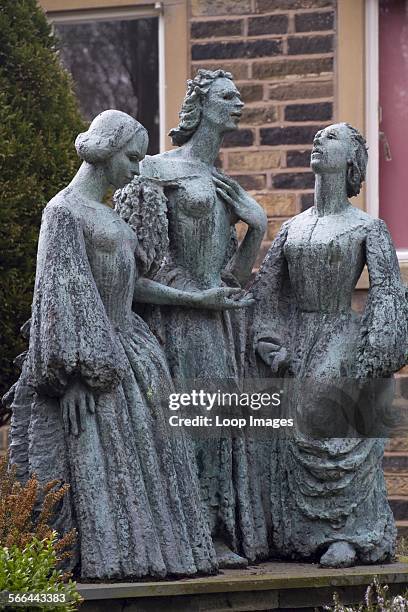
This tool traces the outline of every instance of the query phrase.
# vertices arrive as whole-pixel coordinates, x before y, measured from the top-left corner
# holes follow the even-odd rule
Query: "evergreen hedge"
[[[19,329],[30,316],[38,235],[42,210],[45,204],[71,180],[79,163],[73,144],[75,137],[84,127],[72,89],[70,77],[60,65],[54,36],[43,12],[34,0],[1,0],[0,9],[0,391],[2,395],[15,380],[18,373],[12,363],[14,358],[26,348],[26,343],[20,336]]]

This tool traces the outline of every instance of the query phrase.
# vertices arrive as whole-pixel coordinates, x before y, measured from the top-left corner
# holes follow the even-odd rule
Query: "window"
[[[380,68],[380,46],[385,44],[385,22],[381,23],[379,12],[387,8],[400,9],[406,6],[405,0],[388,0],[387,4],[382,4],[382,0],[353,0],[353,2],[337,2],[337,25],[338,35],[337,58],[337,110],[336,115],[338,121],[347,121],[362,131],[366,136],[369,148],[369,158],[367,178],[363,191],[358,198],[353,199],[353,204],[360,206],[375,217],[381,216],[389,225],[396,245],[403,280],[408,283],[408,225],[404,218],[395,210],[400,232],[399,237],[392,226],[388,215],[393,204],[392,197],[387,196],[384,171],[391,172],[393,161],[386,161],[384,145],[389,142],[391,157],[394,158],[392,130],[387,129],[387,117],[392,120],[391,106],[387,111],[386,106],[390,104],[391,98],[385,90],[384,73],[380,84],[380,69],[385,71],[388,51],[381,49],[382,61],[382,68]],[[368,288],[368,276],[365,270],[359,282],[358,289]],[[406,33],[403,46],[399,40],[394,46],[406,52]],[[406,27],[406,13],[402,14],[400,28]],[[400,75],[406,85],[408,79],[406,71],[404,76]],[[406,120],[403,129],[406,134],[407,124]],[[380,27],[383,39],[380,44]],[[382,113],[380,113],[380,95],[382,106]],[[380,210],[380,191],[381,193],[381,213]],[[386,138],[379,133],[384,132]],[[400,173],[400,181],[404,175]],[[395,36],[399,35],[396,30]]]
[[[151,18],[99,20],[69,23],[56,23],[54,28],[59,41],[62,62],[72,75],[75,88],[84,117],[90,120],[102,111],[111,108],[123,111],[137,118],[146,128],[149,134],[149,154],[159,153],[159,81],[158,36],[158,17]]]
[[[39,0],[49,20],[64,36],[68,36],[67,26],[92,25],[101,30],[104,26],[96,27],[96,22],[110,24],[117,20],[121,22],[125,29],[130,29],[135,26],[135,22],[145,22],[147,27],[157,30],[157,53],[159,126],[159,147],[162,152],[172,146],[167,134],[169,130],[178,124],[178,115],[185,91],[189,70],[188,30],[187,11],[187,0]],[[131,94],[138,97],[138,102],[144,109],[145,116],[152,115],[157,118],[156,103],[145,93],[152,90],[151,84],[146,88],[138,89],[137,80],[137,69],[134,78],[136,90]],[[69,58],[69,51],[62,49],[63,60],[67,63],[74,60]],[[136,111],[141,122],[147,124],[150,119],[145,119]],[[86,110],[85,104],[90,105],[84,100],[80,100],[85,112],[91,112]],[[115,95],[119,95],[119,87],[115,87]],[[141,80],[139,75],[139,83],[145,80],[146,74]],[[129,114],[136,114],[134,110]],[[61,28],[66,28],[64,33]]]

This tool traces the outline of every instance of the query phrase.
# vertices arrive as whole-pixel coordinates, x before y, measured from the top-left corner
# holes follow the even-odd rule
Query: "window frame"
[[[78,23],[91,20],[122,19],[157,16],[159,20],[159,88],[160,144],[160,151],[168,150],[172,145],[167,135],[170,129],[178,124],[178,115],[185,91],[189,70],[187,4],[187,0],[132,0],[39,0],[41,5],[50,23]]]
[[[345,121],[356,127],[365,134],[369,150],[369,158],[366,181],[361,194],[352,202],[376,218],[379,216],[379,22],[379,0],[339,0],[337,4],[337,40],[336,117],[338,121]],[[408,283],[408,250],[396,250],[403,280]],[[369,286],[366,268],[356,288],[365,289]]]
[[[367,182],[371,189],[371,196],[367,209],[369,213],[378,218],[379,214],[379,174],[380,108],[379,83],[380,78],[379,71],[379,0],[366,0],[366,79],[367,85],[366,108],[367,118],[366,122],[369,139],[370,155],[373,161],[367,177]],[[408,249],[397,249],[397,255],[401,265],[408,273]]]

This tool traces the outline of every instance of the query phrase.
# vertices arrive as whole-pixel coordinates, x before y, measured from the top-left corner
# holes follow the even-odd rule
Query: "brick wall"
[[[192,75],[200,67],[212,69],[223,68],[232,72],[246,104],[239,131],[227,135],[221,155],[222,167],[231,175],[237,178],[242,186],[254,194],[259,203],[263,205],[269,217],[268,231],[261,257],[283,221],[311,205],[314,179],[309,167],[311,143],[316,131],[333,120],[333,76],[335,33],[335,0],[190,0],[190,42]]]
[[[8,438],[9,428],[8,426],[4,426],[0,428],[0,457],[4,455],[6,453],[8,446]]]
[[[246,105],[239,130],[227,137],[221,156],[223,168],[255,196],[258,202],[264,206],[269,218],[268,231],[258,262],[262,260],[269,245],[283,221],[309,207],[313,200],[313,175],[309,168],[311,143],[316,130],[333,121],[336,0],[190,0],[190,38],[192,75],[199,67],[223,68],[233,73]],[[384,460],[384,466],[390,500],[400,533],[408,534],[408,443],[397,437],[389,442]],[[408,377],[406,372],[400,379],[404,382]]]

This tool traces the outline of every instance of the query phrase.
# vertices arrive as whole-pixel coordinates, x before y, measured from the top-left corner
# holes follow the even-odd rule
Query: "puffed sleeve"
[[[161,267],[168,252],[169,244],[167,210],[167,200],[160,182],[155,182],[145,177],[137,177],[130,183],[114,194],[115,210],[124,221],[128,223],[137,236],[135,255],[140,275],[151,279]]]
[[[33,301],[29,348],[27,359],[29,382],[38,392],[48,395],[62,395],[71,379],[78,378],[95,390],[106,391],[118,385],[124,373],[125,363],[124,353],[108,318],[93,277],[87,256],[82,228],[79,220],[66,206],[50,204],[44,210],[39,240],[36,277]]]
[[[290,221],[286,221],[282,226],[271,246],[264,260],[258,273],[249,289],[255,300],[255,304],[248,316],[248,336],[249,360],[253,362],[255,358],[256,346],[261,341],[271,341],[280,343],[284,347],[288,342],[291,318],[296,307],[289,277],[288,265],[284,253],[284,248],[287,238]]]
[[[397,371],[406,363],[407,351],[407,321],[408,313],[405,288],[402,284],[396,252],[386,225],[382,220],[375,220],[369,229],[366,241],[366,261],[369,274],[370,286],[361,327],[361,339],[358,351],[358,375],[363,378],[386,377]]]

